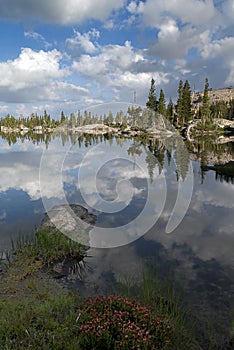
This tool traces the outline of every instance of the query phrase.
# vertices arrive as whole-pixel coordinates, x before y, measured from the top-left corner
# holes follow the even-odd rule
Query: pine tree
[[[167,106],[167,110],[166,114],[168,119],[172,122],[173,122],[174,112],[174,105],[171,97]]]
[[[183,84],[182,80],[180,80],[177,92],[178,92],[178,96],[176,108],[177,118],[176,123],[177,127],[180,120],[181,121],[183,110]]]
[[[117,112],[115,118],[115,123],[117,124],[121,124],[121,120],[119,112]]]
[[[161,88],[160,93],[158,106],[158,110],[159,114],[163,115],[161,116],[166,116],[166,109],[165,96],[163,91]]]
[[[66,121],[66,117],[63,111],[61,113],[61,119],[60,120],[61,124],[65,122]]]
[[[90,125],[91,121],[91,116],[90,111],[89,113],[86,109],[84,112],[84,119],[83,124],[86,125]]]
[[[209,91],[209,85],[208,78],[205,79],[205,84],[203,96],[202,103],[202,123],[203,127],[205,126],[206,122],[208,119],[210,115],[210,107],[208,91]]]
[[[192,118],[191,103],[191,91],[190,86],[188,82],[188,80],[186,80],[184,86],[183,85],[182,98],[182,125],[186,125],[191,118]]]
[[[210,106],[210,116],[213,118],[227,118],[229,109],[227,103],[225,101],[221,100]],[[202,112],[201,114],[201,119],[202,117]],[[205,125],[205,121],[203,121],[204,123]],[[202,109],[203,105],[201,108]]]
[[[109,113],[107,119],[107,124],[110,125],[112,124],[114,120],[112,111],[109,111]]]
[[[229,102],[229,106],[227,115],[227,119],[232,120],[234,119],[234,101],[233,99]]]
[[[70,125],[71,127],[75,127],[76,125],[76,118],[74,113],[71,113],[70,116]]]
[[[78,126],[82,126],[83,124],[83,118],[80,112],[80,109],[78,112],[77,120],[77,124]]]
[[[146,106],[147,108],[152,110],[156,112],[158,108],[158,104],[155,93],[155,81],[152,77],[151,81],[151,85],[148,97],[148,102],[147,100]]]

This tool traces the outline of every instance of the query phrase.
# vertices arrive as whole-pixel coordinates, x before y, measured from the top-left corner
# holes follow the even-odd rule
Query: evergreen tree
[[[112,111],[109,111],[109,113],[107,117],[107,124],[110,125],[112,124],[114,120]]]
[[[83,124],[86,125],[90,125],[91,121],[91,116],[90,111],[89,113],[86,109],[84,112],[84,120]]]
[[[183,87],[182,96],[182,125],[186,125],[191,118],[192,118],[191,103],[191,91],[190,86],[188,82],[188,80],[186,80]]]
[[[70,125],[71,127],[75,127],[76,125],[76,118],[74,113],[71,113],[70,116]]]
[[[107,124],[108,120],[107,119],[106,113],[104,113],[103,119],[103,123],[106,124]]]
[[[98,123],[101,124],[103,124],[103,118],[102,113],[99,118],[99,119]]]
[[[66,117],[63,111],[61,112],[61,116],[60,120],[61,124],[65,122],[66,121]]]
[[[167,110],[166,113],[167,117],[171,122],[173,121],[174,113],[174,105],[171,97],[167,106]]]
[[[155,81],[152,77],[151,81],[151,85],[148,97],[148,102],[147,100],[146,106],[147,108],[152,110],[156,112],[158,108],[158,104],[155,93]]]
[[[117,124],[121,124],[122,123],[122,119],[120,113],[121,112],[117,112],[115,118],[116,125]]]
[[[142,124],[142,128],[146,128],[149,127],[149,111],[147,109],[143,109],[142,113],[141,124]]]
[[[82,126],[83,124],[83,118],[79,109],[77,119],[77,124],[78,126]]]
[[[160,93],[158,106],[158,110],[159,114],[163,115],[161,116],[166,116],[166,109],[165,96],[163,91],[161,88]]]
[[[210,115],[210,110],[209,97],[208,93],[209,89],[209,85],[208,78],[205,79],[205,84],[203,97],[202,102],[202,123],[203,127],[205,126],[206,122],[208,119]]]
[[[132,106],[133,107],[128,107],[128,109],[127,113],[129,114],[130,118],[131,125],[135,127],[138,126],[140,127],[139,122],[140,124],[141,119],[140,117],[142,109],[140,108],[142,107],[138,107]]]
[[[182,117],[183,109],[183,84],[182,80],[180,80],[177,92],[178,92],[178,96],[176,108],[177,118],[176,122],[176,126],[178,126],[178,124]]]
[[[232,120],[234,120],[234,99],[232,99],[229,103],[229,107],[227,117],[227,119]]]
[[[225,101],[221,100],[217,102],[216,103],[211,105],[210,108],[210,114],[212,118],[227,118],[229,109],[227,103]]]
[[[128,123],[128,119],[126,115],[124,114],[122,122],[122,125],[126,125],[126,127]]]

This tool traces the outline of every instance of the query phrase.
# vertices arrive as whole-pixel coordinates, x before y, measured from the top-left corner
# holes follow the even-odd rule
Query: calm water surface
[[[37,140],[18,139],[12,140],[0,138],[0,250],[10,248],[10,238],[16,239],[19,234],[32,234],[39,225],[46,209],[65,202],[81,204],[97,215],[97,226],[107,229],[118,228],[132,223],[144,211],[140,224],[144,230],[154,214],[155,220],[142,236],[128,244],[110,249],[90,248],[87,263],[91,269],[79,286],[88,294],[110,291],[116,282],[130,277],[140,281],[142,268],[150,263],[156,274],[163,277],[173,275],[174,281],[182,282],[185,302],[198,313],[205,317],[214,316],[221,332],[226,332],[233,318],[234,292],[234,186],[233,182],[234,176],[233,164],[234,158],[234,143],[215,144],[214,140],[201,140],[192,144],[187,144],[189,155],[183,145],[174,140],[157,140],[149,142],[126,139],[91,138],[74,135],[69,136],[63,135],[54,137],[38,136]],[[180,224],[170,233],[166,233],[166,228],[176,202],[179,185],[182,193],[174,218],[180,216],[183,209],[182,201],[189,204],[187,212]],[[94,172],[96,181],[96,193],[91,185]],[[151,205],[147,206],[149,193],[155,193],[155,197],[151,196]],[[212,168],[213,164],[222,162],[227,165]],[[108,213],[107,206],[111,207],[117,201],[113,211]],[[186,182],[191,175],[193,179],[192,189],[191,182]],[[91,244],[98,246],[95,236]],[[118,202],[119,193],[122,197]],[[58,187],[58,180],[62,185]]]

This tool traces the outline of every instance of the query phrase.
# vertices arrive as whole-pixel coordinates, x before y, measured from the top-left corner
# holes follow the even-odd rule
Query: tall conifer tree
[[[182,119],[183,107],[183,84],[182,80],[180,80],[177,92],[178,92],[178,96],[176,108],[177,117],[176,124],[178,127],[178,124],[181,120]]]
[[[152,77],[151,81],[151,85],[148,97],[148,102],[147,100],[146,106],[147,108],[152,110],[156,112],[158,108],[158,103],[156,98],[155,89],[155,81]]]
[[[182,125],[186,125],[191,118],[192,117],[191,106],[191,91],[190,86],[188,82],[188,80],[186,80],[183,87],[182,98]]]
[[[163,91],[161,88],[160,93],[158,106],[158,110],[159,114],[164,115],[162,116],[166,116],[166,109],[165,96]]]
[[[171,97],[167,106],[167,118],[172,122],[173,122],[174,112],[174,105]]]
[[[205,126],[206,122],[210,116],[210,107],[208,91],[209,91],[209,85],[208,78],[205,79],[205,84],[203,96],[202,103],[202,125]]]

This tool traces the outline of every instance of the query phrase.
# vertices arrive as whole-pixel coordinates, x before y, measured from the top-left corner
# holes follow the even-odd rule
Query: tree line
[[[187,79],[185,82],[180,79],[177,91],[177,102],[174,104],[171,97],[167,105],[164,92],[161,88],[157,99],[156,92],[155,81],[152,77],[146,106],[146,109],[134,106],[129,107],[127,113],[120,110],[114,116],[111,110],[108,114],[99,115],[86,111],[82,114],[79,110],[76,115],[72,113],[68,116],[62,111],[59,119],[52,118],[45,110],[43,116],[32,113],[29,117],[24,117],[16,118],[9,114],[0,120],[0,127],[3,126],[14,129],[19,129],[23,126],[32,129],[41,125],[44,129],[49,128],[54,128],[62,124],[68,127],[79,127],[91,124],[103,124],[110,125],[115,124],[123,126],[128,125],[141,128],[157,125],[160,121],[152,113],[162,116],[176,127],[183,127],[188,125],[191,120],[199,119],[202,128],[208,128],[212,123],[214,118],[219,118],[234,119],[234,100],[227,102],[221,100],[215,103],[210,103],[209,96],[209,83],[207,77],[205,80],[204,91],[197,102],[198,108],[195,108],[192,103],[192,94],[190,85]]]
[[[198,109],[193,105],[191,88],[187,79],[184,83],[180,79],[177,91],[178,96],[175,105],[170,97],[168,104],[166,104],[165,94],[161,88],[158,100],[154,90],[156,90],[155,81],[152,77],[147,103],[146,101],[146,107],[160,114],[166,118],[177,127],[187,126],[190,121],[194,119],[200,119],[202,127],[206,127],[212,124],[213,119],[216,118],[234,119],[234,101],[233,99],[227,102],[221,100],[211,104],[209,97],[209,81],[206,77],[203,94],[197,102],[198,104]]]
[[[28,117],[22,117],[16,118],[12,115],[8,114],[3,118],[0,119],[0,126],[2,126],[14,129],[20,129],[24,127],[32,129],[38,126],[42,126],[44,128],[54,128],[62,124],[63,124],[69,127],[74,127],[92,124],[101,123],[110,124],[114,122],[114,117],[112,112],[110,111],[108,115],[105,114],[100,116],[91,114],[92,113],[85,110],[83,116],[78,110],[77,116],[72,112],[68,118],[62,110],[60,118],[56,120],[49,115],[45,110],[43,115],[38,115],[33,113]],[[123,116],[123,112],[118,112],[117,120],[120,116],[122,121],[127,122],[126,116]]]
[[[0,126],[3,126],[8,127],[14,129],[20,128],[23,126],[32,129],[38,126],[42,126],[46,128],[53,128],[59,125],[59,121],[52,118],[51,117],[45,110],[43,116],[32,113],[29,117],[25,117],[21,116],[18,118],[16,118],[12,115],[8,114],[3,118],[0,119]]]

